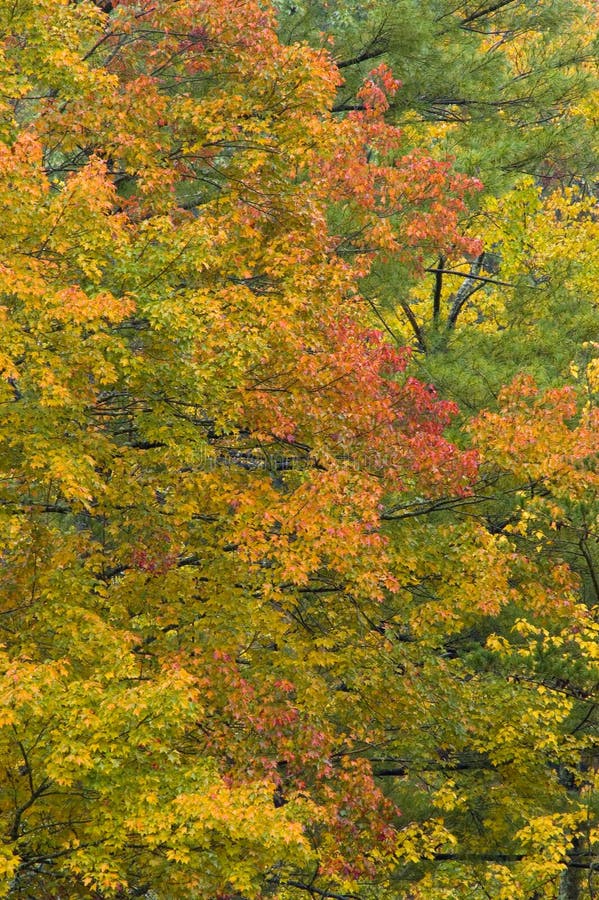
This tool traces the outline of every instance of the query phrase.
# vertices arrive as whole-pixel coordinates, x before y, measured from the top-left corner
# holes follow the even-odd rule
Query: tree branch
[[[426,340],[423,332],[419,325],[415,316],[412,310],[407,302],[403,300],[400,300],[400,305],[406,316],[418,341],[419,348],[424,352],[426,352]]]
[[[440,315],[440,309],[442,290],[442,283],[444,268],[445,257],[440,254],[437,269],[430,269],[426,270],[435,273],[435,286],[433,298],[433,320],[437,325]]]
[[[473,13],[460,21],[460,26],[465,26],[481,18],[483,18],[517,1],[515,0],[499,0],[491,6]]]
[[[514,284],[496,279],[465,272],[461,272],[457,270],[450,270],[428,267],[424,271],[431,273],[439,273],[467,278],[478,281],[488,283],[509,287],[515,287]]]
[[[286,881],[285,886],[295,887],[307,891],[311,894],[324,898],[332,898],[332,900],[359,900],[358,895],[349,893],[343,894],[336,893],[329,890],[316,888],[314,885],[296,881]]]
[[[463,307],[472,294],[482,286],[479,282],[479,274],[485,255],[484,251],[475,260],[471,266],[470,272],[459,289],[456,294],[448,317],[447,324],[449,331],[454,328],[460,313]]]
[[[362,53],[348,59],[337,62],[336,65],[339,70],[353,65],[356,65],[364,61],[377,58],[381,56],[386,52],[386,48],[379,49],[373,48],[364,50]]]

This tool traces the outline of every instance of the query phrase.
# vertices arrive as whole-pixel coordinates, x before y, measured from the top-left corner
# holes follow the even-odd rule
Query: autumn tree
[[[370,659],[385,638],[368,624],[384,592],[397,590],[380,530],[380,506],[386,480],[408,491],[467,490],[475,459],[457,452],[441,435],[453,408],[403,373],[407,358],[370,329],[355,283],[365,264],[342,260],[325,218],[330,202],[347,209],[381,251],[414,254],[419,246],[471,246],[454,233],[463,193],[477,186],[421,154],[406,151],[379,114],[396,85],[386,69],[364,88],[365,112],[335,124],[330,117],[338,73],[324,54],[277,42],[272,14],[253,3],[217,4],[118,5],[109,16],[91,4],[36,3],[3,8],[3,194],[6,218],[3,246],[3,629],[3,747],[4,893],[26,896],[104,896],[153,890],[181,896],[257,891],[315,871],[342,880],[394,858],[396,810],[375,785],[369,765],[352,751],[363,718],[334,701],[359,634]],[[400,244],[393,223],[399,221],[413,235],[407,247]],[[310,621],[326,611],[332,637]],[[378,148],[379,163],[371,166],[366,147]]]
[[[2,38],[0,287],[2,292],[1,548],[1,891],[17,898],[347,897],[555,896],[567,872],[593,872],[591,700],[596,670],[595,624],[580,596],[575,568],[545,552],[555,531],[592,542],[589,497],[596,488],[592,368],[579,367],[580,388],[549,394],[521,379],[471,425],[470,449],[448,439],[458,408],[410,369],[414,354],[393,339],[364,288],[374,268],[393,260],[415,279],[427,258],[479,258],[484,244],[459,225],[482,186],[386,120],[400,92],[396,74],[377,59],[355,86],[356,108],[337,113],[342,74],[332,52],[277,37],[275,9],[251,0],[100,4],[19,0],[0,7]],[[498,483],[520,498],[503,525],[487,507]],[[550,648],[567,658],[567,674],[553,672]]]

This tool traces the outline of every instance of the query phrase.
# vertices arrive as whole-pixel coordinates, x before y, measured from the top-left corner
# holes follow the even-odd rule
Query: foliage
[[[483,179],[488,190],[496,194],[522,175],[568,174],[586,178],[595,174],[592,89],[596,87],[597,13],[593,0],[526,0],[475,4],[450,0],[362,0],[358,2],[310,0],[277,0],[282,36],[295,41],[302,37],[332,47],[344,80],[336,103],[339,110],[353,107],[361,82],[374,65],[386,62],[403,85],[391,104],[391,119],[410,131],[411,139],[444,155],[455,154],[461,167]]]
[[[438,321],[419,314],[420,280],[430,258],[470,265],[491,243],[501,257],[501,281],[550,277],[567,319],[575,296],[596,286],[576,255],[597,229],[586,197],[539,194],[531,182],[515,184],[509,203],[533,220],[529,228],[486,194],[479,205],[487,231],[461,224],[482,185],[393,121],[401,89],[385,61],[355,78],[356,107],[339,116],[340,69],[327,50],[277,35],[275,9],[254,0],[182,0],[157,4],[19,0],[0,7],[2,80],[0,193],[4,215],[0,237],[1,345],[0,499],[1,539],[0,800],[0,895],[39,900],[116,898],[393,897],[555,897],[577,865],[591,871],[595,834],[593,695],[597,680],[595,531],[597,371],[591,336],[570,353],[572,386],[546,389],[562,361],[542,381],[520,376],[469,424],[469,438],[449,439],[459,408],[417,372],[416,354],[392,341],[369,287],[391,266],[413,285],[408,327],[422,330],[427,366],[450,356]],[[517,295],[495,294],[486,293],[481,336],[498,342]],[[339,5],[331,16],[351,35],[360,15]],[[459,340],[472,325],[466,308],[451,329]],[[549,241],[556,220],[563,231],[558,255]]]

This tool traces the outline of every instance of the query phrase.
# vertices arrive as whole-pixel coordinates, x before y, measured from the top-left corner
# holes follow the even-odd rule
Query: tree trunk
[[[582,881],[584,870],[580,868],[574,868],[569,864],[561,875],[557,900],[577,900],[581,897]],[[570,857],[575,856],[580,850],[580,839],[575,838],[572,849],[569,854]]]

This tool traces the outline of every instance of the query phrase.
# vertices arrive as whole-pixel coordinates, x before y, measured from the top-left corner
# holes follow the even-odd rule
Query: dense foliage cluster
[[[596,5],[592,0],[358,0],[9,0],[0,4],[0,589],[0,896],[30,900],[258,900],[542,900],[590,900],[599,893],[597,750],[599,659],[599,424]]]

